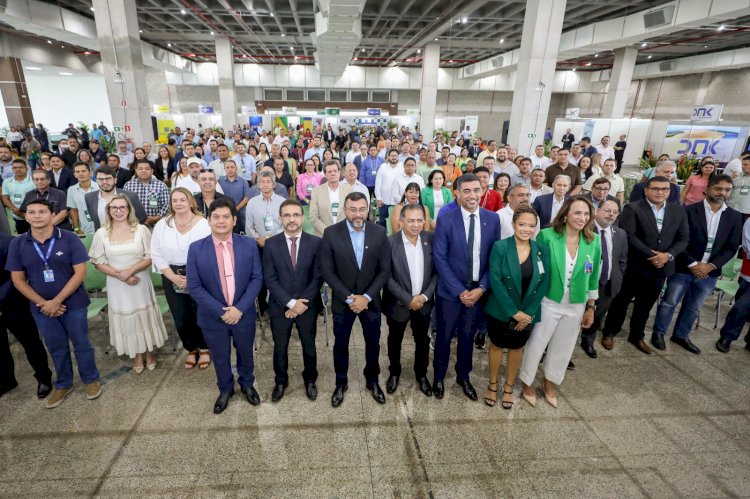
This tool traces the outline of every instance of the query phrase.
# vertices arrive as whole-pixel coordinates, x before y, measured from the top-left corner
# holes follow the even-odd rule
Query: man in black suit
[[[126,167],[121,167],[121,161],[118,155],[113,154],[108,156],[106,165],[112,169],[112,173],[115,179],[115,188],[122,189],[127,182],[132,179],[134,173]]]
[[[332,129],[332,126],[329,124],[323,135],[323,139],[327,146],[328,147],[330,147],[330,144],[334,141],[336,137]]]
[[[390,272],[390,248],[385,228],[367,221],[369,210],[369,199],[361,192],[352,192],[346,196],[344,204],[346,219],[326,228],[323,235],[320,252],[320,264],[323,277],[333,291],[332,301],[335,343],[333,349],[336,378],[336,387],[332,397],[332,407],[339,407],[343,401],[348,382],[349,352],[349,340],[355,319],[359,319],[364,334],[366,363],[364,371],[367,386],[376,402],[385,404],[385,396],[378,383],[379,365],[381,314],[380,292],[388,280]]]
[[[680,189],[678,185],[673,182],[676,170],[676,164],[671,161],[663,161],[654,168],[654,176],[661,176],[668,179],[670,182],[670,191],[666,202],[673,203],[680,203]],[[629,202],[638,201],[644,199],[644,193],[647,183],[648,182],[640,182],[635,185],[632,190],[629,197]]]
[[[401,373],[401,346],[406,326],[410,323],[415,344],[414,372],[420,389],[426,396],[432,396],[432,389],[427,377],[427,370],[429,362],[429,345],[430,339],[428,333],[437,278],[432,261],[432,233],[424,231],[425,217],[424,207],[418,204],[407,205],[401,210],[400,217],[402,230],[390,237],[391,247],[391,275],[383,294],[383,312],[386,316],[389,329],[388,342],[389,369],[390,375],[386,385],[387,392],[392,393],[396,391]]]
[[[48,172],[51,187],[67,192],[69,186],[76,184],[77,180],[74,175],[72,165],[70,167],[66,167],[66,163],[61,156],[57,154],[53,154],[50,158],[50,163],[52,170]]]
[[[534,200],[533,206],[539,217],[539,223],[542,229],[548,227],[552,222],[559,211],[568,195],[571,183],[570,179],[567,175],[561,174],[554,178],[551,187],[554,189],[552,193],[539,196]]]
[[[615,226],[620,210],[619,202],[615,198],[603,200],[596,211],[595,218],[596,229],[599,234],[602,247],[602,264],[599,285],[599,297],[596,302],[594,321],[590,327],[582,329],[581,342],[581,347],[590,358],[597,358],[597,353],[593,345],[597,333],[608,311],[613,299],[620,291],[627,263],[628,241],[626,232],[622,229]],[[607,349],[611,349],[612,343],[611,337],[602,337],[602,346]]]
[[[293,325],[296,325],[302,346],[304,366],[302,374],[307,397],[311,400],[317,399],[317,362],[315,342],[318,312],[322,307],[320,289],[323,283],[318,258],[321,239],[302,231],[303,209],[299,201],[293,199],[282,202],[279,211],[279,217],[284,228],[283,232],[269,238],[265,242],[263,257],[263,272],[266,286],[270,293],[268,310],[274,343],[273,363],[275,374],[275,387],[272,393],[272,402],[280,401],[288,384],[288,347]]]
[[[478,137],[474,137],[472,145],[468,146],[469,157],[476,161],[477,158],[482,151],[481,145],[481,141]]]
[[[722,266],[734,258],[739,247],[742,235],[742,215],[737,211],[728,207],[725,202],[732,191],[733,185],[732,179],[727,175],[715,175],[710,178],[705,191],[705,201],[685,207],[690,233],[689,243],[686,249],[677,256],[675,273],[668,278],[666,291],[658,307],[653,329],[653,334],[663,338],[667,331],[677,305],[681,302],[680,310],[670,340],[692,353],[698,354],[702,351],[690,341],[689,334],[705,300],[714,289],[717,279],[721,273]]]
[[[575,141],[575,137],[570,128],[568,128],[562,138],[563,149],[567,149],[570,150],[572,146]]]
[[[675,272],[675,258],[688,246],[689,238],[688,220],[683,207],[678,204],[665,202],[670,190],[670,181],[665,177],[657,176],[647,181],[645,191],[646,199],[630,203],[626,205],[620,218],[620,227],[624,229],[628,235],[629,246],[627,267],[620,292],[613,301],[608,314],[603,332],[604,336],[613,337],[619,332],[624,322],[629,304],[635,297],[635,302],[630,322],[630,330],[628,341],[647,354],[651,354],[651,348],[643,341],[645,327],[649,314],[661,291],[666,278]],[[654,334],[650,340],[657,349],[665,350],[662,336]]]
[[[12,284],[10,274],[5,268],[9,247],[14,238],[9,235],[0,233],[0,397],[11,390],[18,386],[14,373],[14,364],[9,345],[7,331],[11,332],[23,347],[27,358],[33,370],[38,383],[37,392],[37,397],[43,400],[51,391],[51,378],[52,374],[48,366],[46,350],[40,339],[38,330],[30,311],[29,302]]]

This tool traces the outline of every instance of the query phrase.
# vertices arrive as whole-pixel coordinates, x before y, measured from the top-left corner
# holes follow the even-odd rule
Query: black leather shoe
[[[51,383],[38,383],[37,391],[37,395],[38,399],[43,399],[47,397],[51,392],[52,390]]]
[[[476,348],[481,350],[485,348],[486,338],[486,334],[481,333],[477,333],[475,336],[474,340],[474,344]]]
[[[0,397],[6,393],[14,389],[18,386],[18,382],[13,382],[12,384],[8,384],[0,386]]]
[[[249,389],[241,388],[241,390],[245,395],[247,400],[251,405],[256,406],[260,405],[261,401],[258,393],[252,385]]]
[[[597,353],[595,349],[592,345],[580,345],[583,350],[590,358],[595,359],[597,358]]]
[[[476,392],[469,380],[463,380],[456,383],[463,388],[463,392],[466,396],[473,401],[479,400]]]
[[[391,394],[395,392],[398,387],[399,381],[399,376],[397,376],[391,375],[388,379],[386,385],[386,387],[387,393]]]
[[[318,391],[315,382],[308,382],[306,385],[306,394],[308,398],[312,401],[316,400],[318,395]]]
[[[344,400],[344,393],[348,390],[348,385],[340,385],[336,386],[331,399],[331,403],[333,407],[339,407]]]
[[[682,347],[688,351],[695,354],[701,354],[701,349],[691,342],[689,338],[682,338],[671,336],[670,341]]]
[[[575,370],[575,364],[571,361],[570,360],[567,366],[567,370]]]
[[[271,399],[274,403],[279,401],[283,398],[285,390],[288,385],[287,383],[283,384],[277,384],[273,390]]]
[[[715,346],[717,350],[723,353],[728,353],[730,349],[731,343],[731,341],[724,339],[720,339],[716,342]]]
[[[745,350],[746,350],[750,351],[750,343],[746,343],[745,348],[744,346]]]
[[[659,350],[663,350],[662,351],[666,350],[666,347],[663,336],[659,334],[652,334],[651,341],[652,345]]]
[[[214,414],[221,414],[227,408],[229,400],[234,394],[234,391],[230,391],[232,392],[221,393],[215,402],[213,410]]]
[[[442,380],[438,381],[436,380],[433,384],[433,393],[437,399],[442,399],[444,396],[444,383]]]
[[[432,387],[431,387],[429,382],[426,377],[422,377],[417,380],[418,382],[419,388],[422,393],[428,397],[431,397],[433,393]]]
[[[368,383],[367,388],[372,394],[373,399],[380,404],[385,404],[386,398],[385,400],[385,395],[378,383]]]

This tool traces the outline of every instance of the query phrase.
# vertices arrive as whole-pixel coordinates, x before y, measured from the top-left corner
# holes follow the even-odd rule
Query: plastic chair
[[[391,223],[392,215],[394,210],[394,206],[390,206],[388,210],[388,219],[386,224],[387,232],[387,236],[389,237],[392,235],[393,231]]]
[[[313,225],[310,220],[310,209],[309,205],[305,205],[307,206],[303,206],[303,215],[304,213],[302,228],[303,231],[310,234],[315,235],[315,229]]]
[[[735,258],[723,266],[721,270],[721,276],[716,282],[714,291],[718,292],[715,311],[716,311],[714,330],[718,327],[721,300],[726,295],[730,296],[730,305],[739,289],[739,284],[737,280],[742,263],[741,259]]]
[[[160,313],[162,317],[169,316],[171,319],[171,311],[165,295],[161,294],[156,294],[156,298]],[[151,281],[155,292],[162,291],[163,287],[162,275],[154,272],[150,272]],[[176,327],[173,327],[173,331],[171,331],[173,353],[175,353],[177,349],[177,339],[178,335],[176,329]],[[171,321],[174,326],[174,322],[173,317]]]
[[[79,237],[79,238],[84,245],[86,249],[87,253],[89,251],[93,241],[94,234],[85,234],[80,236]]]
[[[108,318],[107,314],[108,300],[105,296],[98,296],[106,290],[106,275],[100,271],[88,260],[86,264],[87,273],[84,282],[84,287],[89,294],[93,295],[90,299],[90,303],[87,308],[87,320],[91,320],[97,316],[103,321],[106,340],[105,355],[109,355],[110,342],[109,337]]]

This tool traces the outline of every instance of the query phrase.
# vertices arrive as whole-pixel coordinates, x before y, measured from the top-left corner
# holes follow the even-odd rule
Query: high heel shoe
[[[144,370],[144,365],[135,366],[135,364],[132,369],[136,374],[141,374]]]
[[[146,366],[149,371],[154,371],[157,365],[156,361],[155,361],[151,363],[146,364],[148,365]]]
[[[503,393],[505,395],[511,395],[511,399],[512,398],[513,390],[513,385],[509,385],[506,380],[504,384],[504,388]],[[508,410],[512,409],[514,403],[513,400],[509,401],[502,400],[501,403],[502,408]],[[506,392],[505,387],[507,387],[511,388],[511,390]]]
[[[496,396],[495,394],[495,399],[490,398],[487,396],[487,392],[490,392],[497,393],[496,389],[494,390],[489,387],[493,385],[497,386],[497,382],[490,382],[488,385],[487,391],[485,394],[484,399],[485,404],[490,407],[494,407],[496,404]]]
[[[522,397],[533,407],[537,406],[536,405],[536,397],[535,390],[533,394],[527,394],[525,390],[522,390]]]
[[[547,402],[554,408],[558,408],[558,403],[554,387],[552,383],[545,380],[543,387],[544,397]],[[551,392],[552,393],[548,393],[548,388],[547,390],[548,385],[552,385]]]

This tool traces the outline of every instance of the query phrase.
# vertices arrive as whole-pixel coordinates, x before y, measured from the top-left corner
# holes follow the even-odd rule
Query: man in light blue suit
[[[448,367],[450,351],[451,331],[458,330],[457,360],[456,365],[457,381],[466,396],[477,401],[477,395],[468,378],[472,368],[472,339],[475,325],[481,320],[483,297],[488,288],[489,257],[493,243],[500,238],[500,223],[497,214],[480,208],[481,188],[478,177],[472,174],[463,174],[456,182],[456,198],[461,208],[439,216],[433,244],[434,262],[438,276],[436,297],[437,335],[435,342],[434,365],[435,377],[433,391],[437,399],[444,396],[444,380]]]

